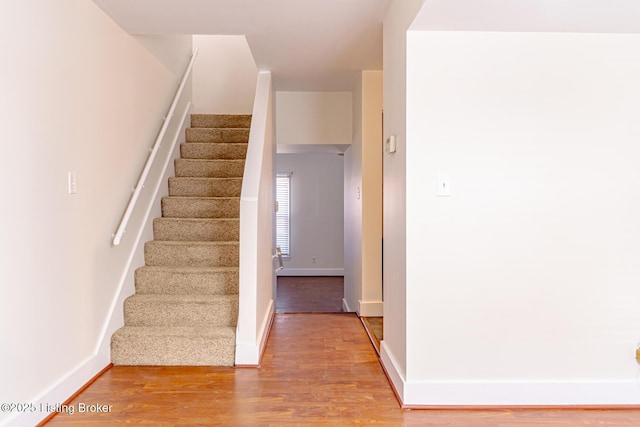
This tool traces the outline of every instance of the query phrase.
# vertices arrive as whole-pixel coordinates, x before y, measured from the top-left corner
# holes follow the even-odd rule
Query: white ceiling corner
[[[357,71],[371,69],[382,70],[382,21],[391,0],[92,0],[126,31],[132,34],[204,34],[245,35],[259,70],[272,70],[275,85],[278,90],[312,91],[352,90],[354,76]]]

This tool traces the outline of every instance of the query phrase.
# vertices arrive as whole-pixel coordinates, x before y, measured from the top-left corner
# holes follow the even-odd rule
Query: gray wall
[[[313,153],[277,154],[277,172],[292,172],[291,185],[291,240],[290,245],[291,259],[284,262],[285,268],[278,275],[343,275],[344,267],[343,235],[344,213],[343,188],[344,184],[344,159],[336,154]]]

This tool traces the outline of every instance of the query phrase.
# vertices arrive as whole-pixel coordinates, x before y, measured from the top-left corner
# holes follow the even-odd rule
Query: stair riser
[[[251,123],[251,115],[223,115],[201,114],[191,114],[191,128],[249,128]]]
[[[124,321],[126,326],[177,326],[181,327],[236,326],[238,311],[237,297],[228,301],[223,301],[207,303],[181,302],[138,302],[134,296],[126,300],[124,306]]]
[[[133,336],[121,334],[117,331],[113,336],[111,342],[111,360],[114,365],[185,366],[234,366],[235,337],[225,337],[219,338],[171,336],[162,337],[152,336]]]
[[[189,244],[181,245],[165,244],[165,242],[153,241],[145,243],[145,261],[147,266],[174,266],[211,267],[237,267],[239,264],[239,249],[238,244],[223,244],[225,243],[206,245]]]
[[[243,143],[228,144],[220,143],[183,143],[180,148],[181,150],[181,158],[186,159],[223,159],[227,160],[240,159],[245,159],[248,145]]]
[[[239,241],[239,220],[186,220],[163,218],[156,218],[153,223],[154,235],[155,240],[168,241]]]
[[[201,160],[177,159],[175,162],[175,177],[200,177],[223,178],[242,178],[244,170],[244,160]]]
[[[227,199],[185,199],[179,198],[162,198],[162,216],[168,218],[239,218],[240,203],[239,198]]]
[[[169,196],[197,197],[240,197],[242,185],[242,178],[190,178],[186,177],[176,178],[174,177],[169,179]]]
[[[166,270],[164,271],[158,271],[147,268],[138,268],[135,273],[135,286],[137,294],[168,294],[181,295],[196,294],[205,295],[238,294],[238,271],[202,272],[186,272]]]
[[[229,128],[228,129],[222,128],[188,128],[186,131],[186,142],[211,142],[234,143],[247,143],[249,139],[249,129]]]

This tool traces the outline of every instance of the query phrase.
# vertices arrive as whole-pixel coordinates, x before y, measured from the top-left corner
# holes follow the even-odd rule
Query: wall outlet
[[[312,263],[315,264],[317,259],[316,260],[316,256],[312,256]]]

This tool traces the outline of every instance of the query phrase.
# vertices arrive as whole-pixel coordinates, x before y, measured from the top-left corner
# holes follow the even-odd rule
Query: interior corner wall
[[[603,405],[640,403],[635,352],[640,336],[640,262],[640,171],[639,120],[640,34],[430,32],[410,31],[407,52],[407,207],[407,379],[404,404],[445,405]],[[437,176],[449,176],[451,197],[436,196]]]
[[[280,271],[277,275],[310,276],[342,276],[344,272],[344,237],[343,233],[344,221],[343,189],[344,185],[344,158],[334,153],[309,153],[285,154],[279,153],[277,157],[277,172],[292,172],[290,192],[291,201],[290,212],[290,245],[291,259],[283,261],[285,269]]]
[[[264,143],[261,169],[262,175],[258,197],[259,229],[258,244],[258,282],[256,310],[256,330],[262,352],[266,344],[275,306],[274,296],[276,281],[276,275],[274,271],[274,262],[271,256],[275,247],[275,216],[274,207],[275,203],[274,160],[275,145],[274,140],[274,93],[272,83],[272,77],[270,72],[260,72],[258,77],[261,90],[268,91],[266,110],[266,117]],[[259,116],[258,112],[254,111],[254,116]]]
[[[134,241],[127,237],[119,247],[111,247],[111,240],[172,98],[192,50],[191,37],[177,36],[162,49],[159,42],[153,49],[123,31],[91,1],[63,0],[55,3],[47,0],[0,3],[0,35],[4,60],[12,66],[2,67],[0,80],[3,154],[7,160],[0,172],[7,204],[0,212],[0,287],[0,333],[3,349],[0,353],[0,402],[62,402],[110,362],[108,354],[96,354]],[[37,411],[33,413],[0,413],[0,424],[34,425],[48,414]],[[68,194],[68,174],[76,172],[77,194]]]
[[[382,214],[383,198],[382,158],[383,148],[382,139],[383,87],[383,71],[371,70],[362,71],[362,221],[362,292],[359,313],[364,316],[379,316],[383,315],[382,298]]]
[[[354,132],[352,144],[345,154],[345,189],[344,193],[345,215],[344,235],[345,239],[345,303],[350,311],[354,311],[363,316],[382,316],[382,310],[382,116],[382,71],[368,70],[358,74],[353,93],[353,126]]]
[[[353,139],[350,147],[346,150],[344,158],[344,304],[344,310],[352,312],[360,311],[358,302],[361,298],[362,292],[362,165],[362,75],[358,72],[353,92]]]
[[[273,111],[273,95],[271,73],[267,71],[259,72],[256,90],[256,97],[252,118],[251,131],[247,153],[240,204],[240,253],[239,292],[243,296],[239,301],[239,308],[236,337],[235,365],[258,366],[265,346],[274,311],[274,292],[275,280],[274,261],[272,257],[274,246],[274,198]]]
[[[193,74],[193,91],[194,113],[209,114],[251,114],[256,90],[257,68],[245,37],[236,35],[193,35],[193,46],[198,49],[198,58],[194,65]]]
[[[384,339],[381,345],[381,359],[400,397],[403,397],[403,384],[406,374],[406,330],[407,326],[406,291],[406,178],[406,39],[407,31],[425,0],[393,0],[383,21],[383,66],[384,140],[393,134],[397,141],[397,153],[385,154],[383,158],[383,189],[383,237],[384,241],[383,260],[384,310]]]

